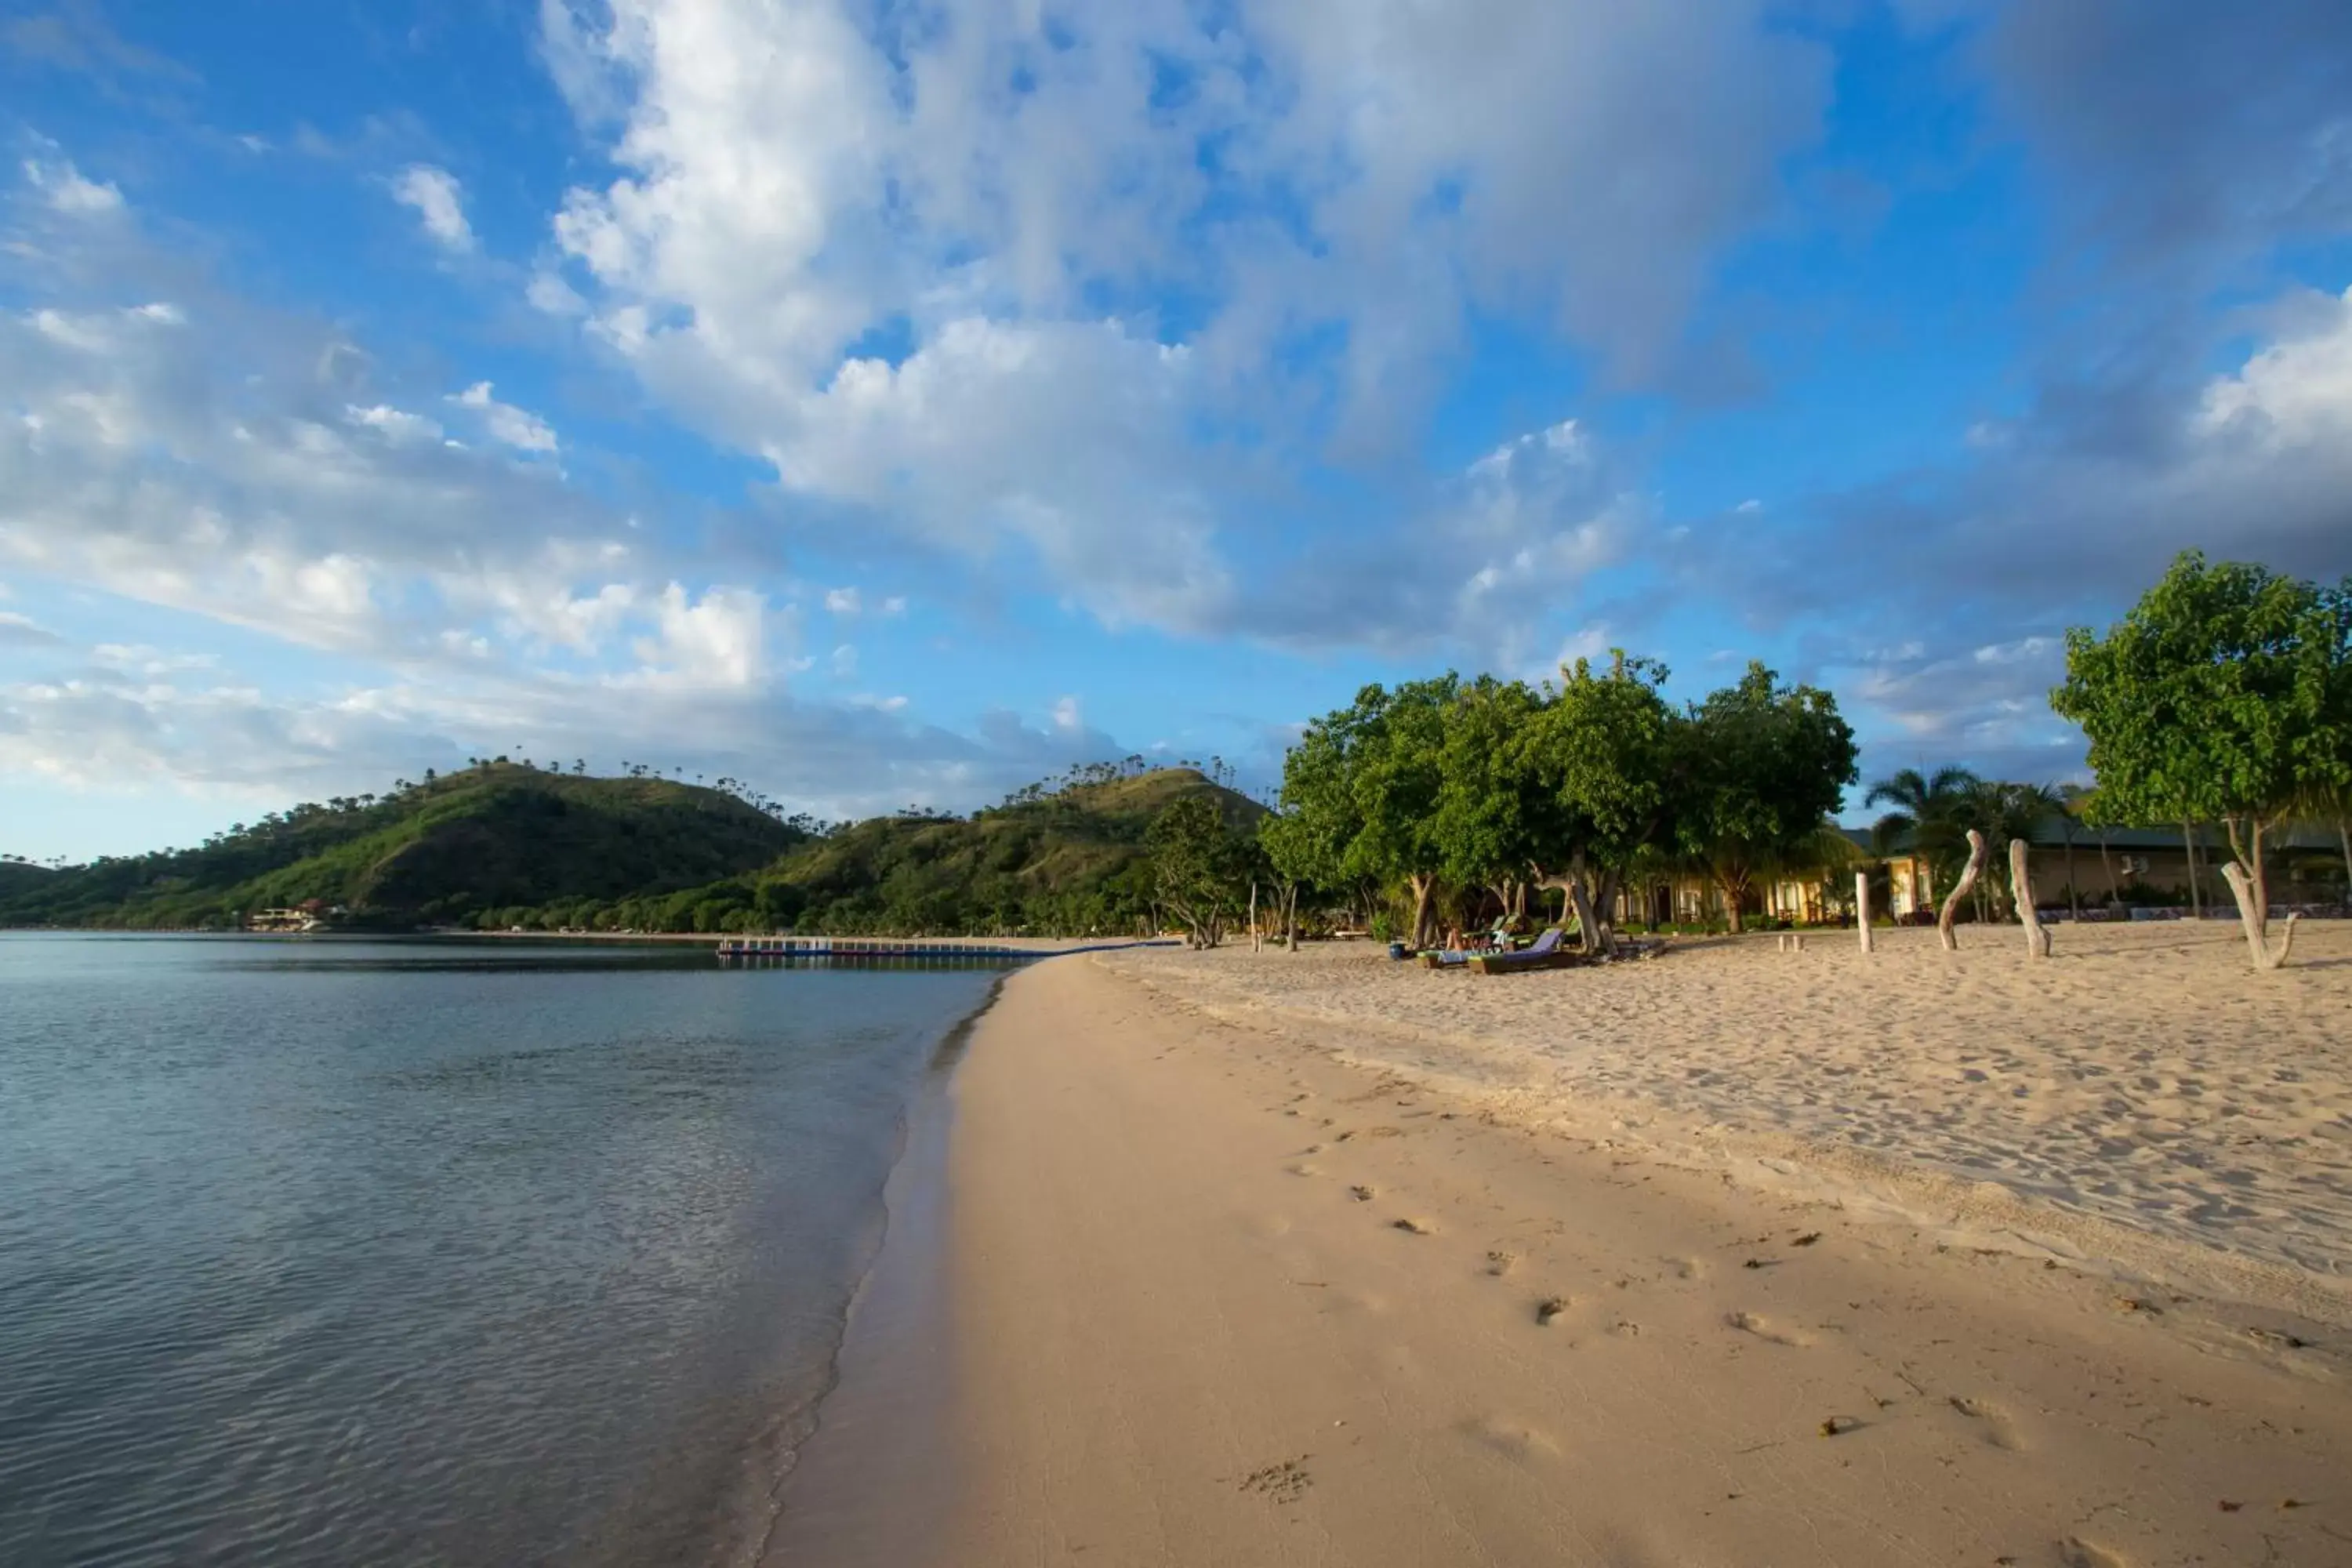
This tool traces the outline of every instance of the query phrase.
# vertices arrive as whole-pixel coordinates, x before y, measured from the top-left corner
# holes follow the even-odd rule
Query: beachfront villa
[[[331,906],[324,900],[312,899],[287,907],[264,909],[252,912],[244,924],[249,931],[278,933],[299,933],[322,930],[347,912],[342,906]]]
[[[2030,870],[2037,904],[2044,910],[2065,910],[2077,901],[2085,911],[2137,907],[2231,909],[2233,903],[2221,869],[2231,858],[2226,835],[2215,826],[2187,836],[2179,829],[2095,828],[2054,816],[2039,824],[2029,840]],[[1881,848],[1870,829],[1843,828],[1858,857],[1852,865],[1758,883],[1747,901],[1747,918],[1804,924],[1834,922],[1849,916],[1853,869],[1884,868],[1879,913],[1907,923],[1933,919],[1937,893],[1934,868],[1904,837]],[[2346,900],[2346,869],[2338,839],[2322,828],[2300,827],[2275,835],[2267,845],[2273,902],[2284,905],[2340,905]],[[1701,924],[1725,919],[1722,890],[1702,874],[1684,873],[1626,887],[1619,894],[1615,916],[1621,925]],[[2006,846],[1994,846],[1987,875],[1991,887],[2006,889]]]

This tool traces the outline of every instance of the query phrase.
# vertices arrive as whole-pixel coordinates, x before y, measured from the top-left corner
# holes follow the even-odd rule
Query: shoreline
[[[741,1560],[759,1568],[812,1563],[908,1563],[929,1559],[940,1534],[951,1461],[940,1416],[950,1373],[946,1259],[951,1193],[947,1170],[954,1075],[982,1020],[1000,1005],[1010,973],[993,983],[981,1003],[943,1034],[908,1099],[898,1152],[881,1191],[878,1235],[846,1305],[825,1384],[812,1397],[810,1426],[769,1495],[769,1517],[757,1546]]]
[[[2071,1263],[1948,1245],[1921,1227],[1824,1198],[1755,1190],[1621,1143],[1510,1125],[1473,1102],[1242,1017],[1203,1016],[1098,960],[1066,960],[1011,976],[950,1081],[941,1194],[949,1346],[924,1363],[948,1380],[893,1406],[859,1390],[873,1424],[809,1445],[803,1480],[824,1461],[852,1486],[803,1563],[1300,1563],[1558,1562],[2146,1564],[2177,1560],[2332,1562],[2352,1553],[2352,1429],[2344,1346],[2301,1319],[2175,1293],[2133,1292]],[[927,1458],[869,1471],[849,1461],[943,1427]]]

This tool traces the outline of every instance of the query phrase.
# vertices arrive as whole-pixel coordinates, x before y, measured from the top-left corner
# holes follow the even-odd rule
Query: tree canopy
[[[2067,680],[2051,694],[2052,708],[2083,728],[2098,785],[2092,806],[2099,820],[2134,824],[2220,820],[2228,833],[2236,864],[2227,870],[2259,964],[2273,963],[2264,933],[2268,910],[2263,839],[2305,802],[2352,779],[2352,581],[2330,587],[2235,562],[2209,565],[2200,552],[2186,552],[2125,616],[2103,634],[2077,626],[2067,633]]]

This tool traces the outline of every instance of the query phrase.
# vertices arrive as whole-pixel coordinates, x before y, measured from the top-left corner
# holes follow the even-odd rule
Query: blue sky
[[[1755,658],[1833,689],[1865,741],[1865,773],[1955,761],[2035,781],[2073,775],[2081,744],[2045,710],[2067,625],[2112,619],[2182,546],[2332,578],[2352,564],[2352,11],[2333,0],[2078,0],[2063,7],[1970,0],[0,0],[0,850],[69,858],[194,840],[233,819],[497,752],[739,776],[824,816],[982,801],[1084,759],[1222,756],[1265,783],[1295,726],[1371,681],[1479,668],[1533,679],[1614,645],[1663,658],[1695,699]]]

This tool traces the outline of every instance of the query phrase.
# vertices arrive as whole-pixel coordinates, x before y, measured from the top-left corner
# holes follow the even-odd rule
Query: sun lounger
[[[1566,966],[1581,962],[1581,954],[1561,949],[1562,931],[1557,927],[1545,931],[1531,947],[1518,952],[1472,955],[1469,960],[1471,969],[1481,974],[1494,974]]]

